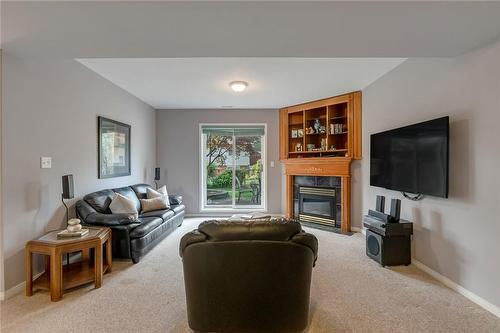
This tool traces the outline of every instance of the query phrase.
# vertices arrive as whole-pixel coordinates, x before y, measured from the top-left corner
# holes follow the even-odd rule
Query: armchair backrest
[[[195,331],[250,332],[297,332],[307,328],[309,308],[309,297],[312,268],[317,257],[317,240],[315,236],[302,232],[299,222],[272,222],[266,221],[248,222],[209,221],[201,224],[198,229],[185,235],[181,240],[180,252],[183,262],[189,326]]]

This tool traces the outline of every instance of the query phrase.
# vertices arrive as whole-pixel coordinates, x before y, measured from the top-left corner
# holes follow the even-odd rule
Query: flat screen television
[[[405,192],[447,198],[448,194],[449,135],[449,117],[443,117],[371,135],[370,181],[370,185]]]

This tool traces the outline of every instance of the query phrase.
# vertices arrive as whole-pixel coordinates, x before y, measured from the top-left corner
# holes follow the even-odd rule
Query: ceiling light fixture
[[[234,92],[241,92],[245,90],[247,88],[248,84],[247,82],[243,81],[231,81],[229,85]]]

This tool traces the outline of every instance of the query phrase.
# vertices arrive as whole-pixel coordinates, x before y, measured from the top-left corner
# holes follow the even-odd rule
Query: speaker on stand
[[[156,189],[158,189],[158,182],[160,179],[161,171],[160,173],[160,169],[161,168],[157,167],[155,169],[155,175],[154,182],[155,180]]]
[[[62,194],[61,196],[62,202],[66,209],[66,222],[68,221],[69,217],[69,209],[64,200],[67,199],[73,199],[74,197],[74,189],[73,174],[68,174],[70,175],[66,175],[62,176]]]

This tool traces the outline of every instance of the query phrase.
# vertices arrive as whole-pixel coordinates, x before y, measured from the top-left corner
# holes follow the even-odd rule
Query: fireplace
[[[296,176],[294,183],[294,215],[298,220],[307,224],[333,228],[341,228],[341,184],[340,177],[314,176]]]

